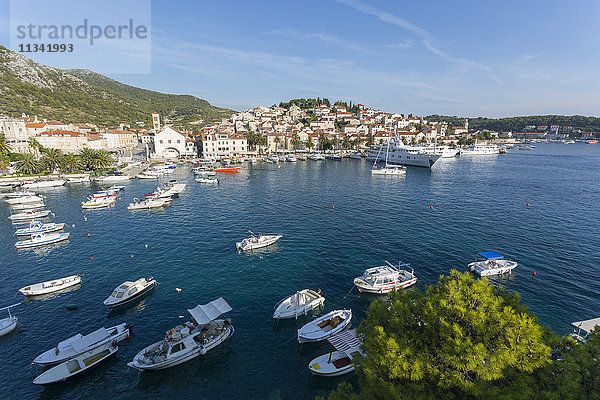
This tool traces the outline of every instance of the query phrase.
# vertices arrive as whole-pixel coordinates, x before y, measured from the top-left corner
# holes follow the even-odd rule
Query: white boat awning
[[[105,328],[101,328],[97,330],[87,335],[86,335],[79,339],[72,342],[71,347],[77,352],[81,352],[87,350],[95,344],[111,336]]]
[[[327,339],[333,345],[335,349],[341,352],[348,352],[351,350],[359,350],[360,345],[362,345],[362,341],[356,334],[356,329],[352,329],[340,333]]]
[[[591,332],[596,326],[600,326],[600,318],[595,318],[593,319],[583,321],[573,322],[572,321],[572,325],[583,330],[587,332]]]
[[[188,309],[188,311],[193,317],[197,324],[206,324],[220,316],[222,314],[231,311],[232,309],[226,301],[221,297],[207,304],[203,305],[198,305],[192,309]]]

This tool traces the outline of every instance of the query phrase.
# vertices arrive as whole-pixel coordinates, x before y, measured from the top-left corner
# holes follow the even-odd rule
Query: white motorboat
[[[34,220],[30,222],[29,227],[25,228],[17,229],[14,235],[21,236],[27,236],[38,233],[46,233],[59,231],[64,229],[65,223],[44,223],[40,220]]]
[[[10,309],[21,304],[22,303],[17,303],[10,306],[0,308],[0,311],[7,310],[9,316],[6,318],[0,319],[0,337],[8,334],[16,329],[18,325],[18,317],[11,314]]]
[[[44,198],[40,196],[34,195],[24,195],[26,196],[22,196],[10,198],[5,201],[11,205],[21,204],[36,203],[43,202]]]
[[[58,345],[46,351],[35,358],[32,363],[45,367],[61,363],[95,349],[108,343],[117,343],[130,337],[132,333],[132,325],[124,323],[108,328],[100,328],[86,335],[77,334],[58,343]]]
[[[278,319],[298,318],[299,316],[309,314],[307,313],[320,307],[324,304],[325,299],[320,290],[303,289],[283,299],[276,304],[273,318]]]
[[[57,180],[39,180],[34,182],[26,183],[23,186],[24,188],[29,189],[36,189],[54,187],[63,186],[66,182],[67,181],[63,179],[59,179]]]
[[[297,162],[297,160],[296,156],[295,156],[291,154],[287,156],[286,159],[289,162]]]
[[[118,348],[115,343],[109,342],[101,346],[77,356],[69,360],[59,364],[45,371],[33,380],[34,384],[42,385],[60,382],[72,377],[80,374],[104,361],[117,352]]]
[[[127,365],[141,371],[166,369],[184,363],[204,354],[220,345],[233,335],[234,329],[229,318],[225,319],[216,319],[221,315],[232,310],[228,303],[221,297],[211,302],[188,310],[192,317],[191,321],[167,331],[164,339],[149,346],[140,351]]]
[[[406,288],[413,285],[417,282],[417,278],[414,274],[414,270],[408,271],[402,268],[410,266],[406,264],[393,265],[386,261],[387,265],[380,266],[367,269],[362,276],[354,279],[354,284],[361,293],[366,293],[385,294],[395,290]]]
[[[11,205],[11,206],[13,210],[31,210],[35,209],[44,208],[45,206],[46,205],[43,202],[39,203],[35,203],[17,204]]]
[[[129,210],[142,210],[162,207],[168,204],[167,200],[159,197],[153,196],[141,201],[137,198],[134,198],[133,203],[130,203],[127,208]]]
[[[155,174],[145,173],[141,173],[135,176],[138,179],[150,179],[155,180],[159,179],[159,175]]]
[[[431,168],[440,157],[440,155],[425,153],[420,147],[407,146],[396,142],[389,144],[388,164],[395,164]],[[374,145],[367,151],[367,160],[377,161],[381,161],[380,156],[385,145]]]
[[[354,359],[365,354],[360,348],[362,345],[362,340],[356,334],[356,329],[351,329],[332,336],[327,339],[336,350],[317,357],[310,362],[308,367],[311,373],[316,376],[340,376],[351,372],[355,370]]]
[[[111,185],[107,190],[107,191],[115,193],[118,193],[125,190],[126,186],[122,185]]]
[[[246,238],[241,241],[236,243],[236,248],[241,251],[251,251],[259,248],[266,247],[273,244],[279,240],[283,236],[277,234],[265,235],[259,234],[257,237],[253,232],[249,231],[251,235],[249,238]]]
[[[13,214],[7,217],[13,221],[24,220],[34,219],[38,218],[42,218],[46,217],[51,214],[51,210],[42,210],[38,211],[32,210],[26,210],[25,212]]]
[[[194,175],[195,174],[203,176],[214,176],[217,174],[215,170],[214,169],[210,169],[206,168],[205,169],[201,169],[194,171]]]
[[[279,157],[275,154],[272,155],[267,158],[273,163],[275,163],[279,162]]]
[[[91,181],[89,175],[86,175],[82,177],[72,177],[67,179],[67,183],[72,184],[83,183],[87,183]]]
[[[140,278],[134,282],[130,281],[126,281],[113,290],[112,294],[102,303],[109,307],[116,307],[133,301],[153,289],[157,282],[151,277],[147,278]]]
[[[82,209],[95,209],[111,207],[114,203],[116,199],[116,196],[111,196],[107,197],[99,197],[93,198],[95,197],[88,198],[87,202],[82,202],[81,205]]]
[[[322,161],[326,159],[326,158],[323,154],[319,153],[315,153],[307,157],[310,159],[316,161]]]
[[[10,199],[28,196],[33,196],[37,194],[35,192],[27,191],[20,191],[18,192],[14,192],[0,193],[0,198]]]
[[[495,275],[510,274],[513,269],[517,267],[518,263],[514,261],[505,258],[499,253],[491,251],[477,253],[485,260],[472,262],[468,266],[469,271],[474,272],[482,277]]]
[[[62,290],[76,285],[81,283],[81,278],[80,274],[76,274],[67,277],[58,279],[35,284],[24,287],[18,290],[24,295],[27,296],[31,296],[42,295]]]
[[[600,318],[591,319],[582,321],[571,322],[571,324],[577,329],[568,335],[575,340],[580,343],[585,343],[593,330],[600,326]]]
[[[405,167],[398,165],[387,165],[384,167],[380,167],[374,166],[371,171],[372,175],[377,175],[396,176],[405,175],[406,173],[406,167]]]
[[[475,144],[462,149],[461,148],[460,155],[494,155],[499,154],[500,148],[496,145],[479,144],[476,140]]]
[[[57,231],[52,233],[40,233],[32,234],[29,239],[24,240],[16,242],[15,247],[18,249],[34,247],[52,244],[66,240],[69,238],[70,234],[69,232],[58,233]]]
[[[131,179],[131,177],[127,175],[108,175],[110,176],[105,176],[97,179],[98,182],[105,183],[118,182],[127,181]]]
[[[165,198],[177,197],[185,190],[186,184],[174,183],[176,182],[172,181],[165,184],[164,187],[157,187],[154,193],[158,195],[158,197]]]
[[[200,183],[217,184],[219,183],[218,179],[216,178],[196,178],[195,181]]]
[[[350,325],[353,311],[345,309],[332,311],[307,323],[297,331],[297,339],[299,343],[317,342],[325,339],[343,331]]]

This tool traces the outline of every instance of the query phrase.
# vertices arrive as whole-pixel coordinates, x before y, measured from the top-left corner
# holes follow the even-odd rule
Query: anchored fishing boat
[[[69,238],[70,234],[69,232],[63,233],[58,233],[36,233],[31,235],[29,239],[24,240],[16,242],[15,247],[18,249],[34,247],[52,244],[66,240]]]
[[[38,203],[33,203],[17,204],[11,205],[12,209],[15,210],[32,210],[42,208],[46,207],[44,206],[46,205],[42,202]]]
[[[282,236],[277,234],[265,235],[259,234],[257,237],[251,230],[249,232],[251,236],[241,241],[236,243],[236,249],[243,251],[249,251],[271,245],[278,241]]]
[[[141,201],[135,197],[133,203],[130,203],[127,208],[129,210],[137,210],[146,209],[159,208],[164,206],[168,204],[167,200],[159,197],[153,196]]]
[[[225,319],[216,319],[221,315],[232,310],[228,303],[221,297],[211,302],[188,310],[192,317],[191,321],[167,331],[164,339],[149,346],[140,351],[127,365],[141,371],[166,369],[184,363],[204,354],[218,346],[230,338],[234,334],[234,329],[229,318]]]
[[[22,204],[35,203],[44,202],[44,197],[30,194],[29,195],[25,195],[6,199],[6,202],[11,205]]]
[[[107,197],[89,197],[87,201],[81,203],[82,209],[94,209],[107,208],[112,206],[116,200],[116,196],[111,196]]]
[[[34,219],[47,217],[47,216],[51,214],[51,210],[42,210],[38,211],[32,210],[27,210],[23,212],[10,215],[8,218],[13,221],[24,220]]]
[[[273,316],[276,319],[280,319],[297,318],[302,315],[306,315],[310,311],[322,306],[324,304],[325,298],[319,289],[315,290],[305,289],[294,293],[294,294],[283,299],[275,305],[275,310]]]
[[[109,307],[116,307],[130,302],[140,297],[154,288],[157,282],[151,277],[147,278],[140,278],[134,282],[130,281],[126,281],[113,290],[112,294],[102,303]]]
[[[514,261],[505,258],[500,254],[494,251],[489,251],[477,253],[485,260],[472,262],[468,266],[469,271],[474,272],[482,277],[487,276],[506,274],[506,273],[510,274],[513,269],[517,267],[518,263]]]
[[[122,323],[121,324],[107,328],[102,327],[86,335],[77,334],[58,343],[58,345],[42,353],[33,360],[33,363],[45,367],[58,364],[110,343],[117,343],[130,337],[132,333],[132,324]]]
[[[10,306],[0,308],[0,311],[7,310],[9,316],[6,318],[0,320],[0,336],[4,336],[13,331],[17,328],[18,324],[18,317],[11,314],[10,309],[21,304],[22,303],[17,303]]]
[[[354,279],[354,283],[361,293],[366,292],[366,293],[385,294],[391,291],[406,288],[413,285],[417,282],[417,278],[414,274],[414,270],[408,271],[403,268],[411,266],[408,264],[393,265],[386,261],[386,265],[370,268],[365,271],[362,276]]]
[[[59,231],[64,229],[65,223],[44,223],[40,220],[32,220],[27,228],[16,229],[15,235],[20,236],[27,236],[38,233],[46,233]]]
[[[81,274],[76,274],[67,277],[58,279],[35,284],[24,287],[18,290],[24,295],[27,296],[32,296],[48,294],[54,292],[62,290],[69,287],[74,286],[81,283]]]
[[[346,329],[350,324],[352,316],[352,310],[342,309],[344,310],[335,310],[330,312],[307,323],[297,331],[297,339],[299,343],[318,342],[326,339]]]
[[[80,374],[104,361],[117,352],[118,348],[116,343],[108,342],[101,346],[86,352],[69,360],[55,366],[49,369],[34,379],[33,384],[43,385],[59,382]]]
[[[361,350],[362,340],[356,334],[356,330],[352,329],[332,336],[327,339],[335,350],[315,358],[309,363],[308,367],[311,373],[316,376],[340,376],[351,372],[355,370],[354,359],[360,356],[364,356],[364,352]]]

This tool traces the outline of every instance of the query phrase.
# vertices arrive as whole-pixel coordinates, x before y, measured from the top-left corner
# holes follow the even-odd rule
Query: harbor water
[[[453,268],[464,271],[478,251],[494,250],[520,263],[510,276],[490,279],[495,284],[520,293],[524,303],[558,334],[569,333],[570,322],[597,317],[600,309],[600,208],[600,147],[596,145],[539,144],[531,151],[513,151],[507,155],[459,157],[439,160],[431,170],[409,167],[404,177],[371,176],[371,163],[364,160],[322,161],[243,165],[239,174],[219,174],[219,185],[196,184],[189,166],[180,166],[168,178],[189,184],[183,194],[164,210],[127,211],[126,204],[154,190],[156,181],[130,181],[112,209],[81,211],[80,202],[100,187],[95,184],[81,184],[43,190],[48,208],[55,214],[54,221],[68,223],[69,241],[36,249],[14,250],[14,227],[7,218],[11,209],[0,201],[0,307],[22,301],[13,311],[21,321],[20,329],[0,339],[0,389],[6,399],[79,399],[102,398],[310,399],[327,393],[343,380],[355,381],[353,375],[336,378],[312,377],[307,368],[310,360],[331,350],[328,342],[298,345],[295,331],[311,318],[276,322],[272,317],[273,307],[281,299],[303,288],[320,288],[326,298],[324,311],[349,307],[354,311],[353,327],[357,327],[375,297],[353,291],[353,279],[366,269],[389,261],[410,263],[419,279],[417,286],[432,284]],[[126,366],[140,349],[163,338],[166,331],[189,319],[188,309],[222,296],[234,308],[228,315],[236,331],[230,341],[189,362],[161,372],[141,373]],[[85,333],[124,322],[132,323],[135,336],[123,343],[116,356],[93,370],[63,383],[41,388],[31,382],[43,369],[30,363],[39,354],[76,333]],[[101,303],[121,282],[150,276],[160,282],[154,291],[126,308],[110,311]],[[76,273],[84,274],[81,286],[42,298],[24,298],[17,290],[23,286]],[[284,237],[272,248],[247,254],[235,251],[235,243],[248,235],[248,230],[258,233],[281,233]],[[66,310],[71,303],[79,309]]]

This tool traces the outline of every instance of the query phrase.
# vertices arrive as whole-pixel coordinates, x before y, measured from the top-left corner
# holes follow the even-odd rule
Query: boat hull
[[[336,310],[338,311],[333,311],[314,320],[308,323],[298,330],[297,335],[297,339],[299,343],[309,343],[322,341],[348,328],[351,322],[352,316],[352,310]],[[339,317],[339,322],[334,327],[326,322],[335,319]],[[322,328],[321,327],[322,324],[326,324]]]
[[[18,249],[28,248],[47,245],[56,243],[67,240],[69,237],[70,233],[63,233],[58,236],[58,237],[41,241],[34,242],[26,241],[18,242],[15,244],[15,248]]]
[[[309,364],[309,371],[315,376],[324,376],[331,377],[345,375],[355,370],[355,366],[346,354],[338,351],[336,351],[331,353],[325,354],[315,358]],[[344,365],[338,368],[334,363],[329,361],[330,359],[333,361],[344,361],[344,359],[348,359]]]
[[[58,279],[57,280],[49,281],[32,285],[19,289],[19,292],[26,296],[34,296],[47,294],[59,291],[76,285],[81,283],[81,277],[77,275],[67,277]]]
[[[154,289],[156,282],[154,281],[155,282],[147,286],[143,289],[139,291],[135,294],[129,297],[123,301],[116,303],[107,304],[105,303],[106,306],[110,308],[114,308],[122,306],[130,303],[143,296],[147,293]]]
[[[12,332],[17,328],[18,324],[18,318],[13,316],[13,317],[6,318],[2,320],[0,320],[0,327],[1,325],[0,332],[0,337],[8,334]],[[6,324],[4,323],[6,320]]]
[[[357,277],[354,282],[360,293],[385,294],[398,290],[407,288],[417,283],[417,279],[416,277],[406,281],[404,281],[398,284],[392,284],[390,285],[377,287],[366,284]]]

